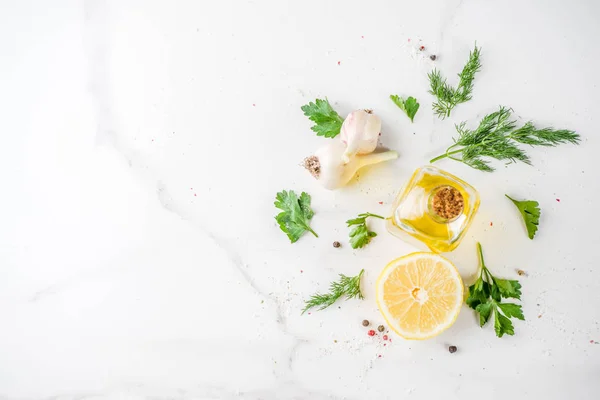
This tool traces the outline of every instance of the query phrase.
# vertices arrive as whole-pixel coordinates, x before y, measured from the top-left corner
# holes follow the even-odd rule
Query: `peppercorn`
[[[380,325],[379,324],[378,329],[379,332],[383,332],[385,329],[386,328],[382,325]]]
[[[437,59],[437,56],[435,55],[431,55],[430,58],[433,62],[434,61]]]
[[[362,321],[362,325],[366,327],[370,325],[368,324],[370,324],[368,320],[366,320],[366,319]]]
[[[383,337],[383,340],[388,340],[388,335],[383,335],[382,339]]]
[[[451,347],[450,345],[448,349],[450,353],[455,353],[457,351],[457,347],[452,345]]]
[[[375,334],[376,334],[374,330],[369,330],[368,333],[369,336],[375,336]]]
[[[341,247],[341,243],[338,241],[334,241],[333,243],[333,247],[336,248],[337,248]]]

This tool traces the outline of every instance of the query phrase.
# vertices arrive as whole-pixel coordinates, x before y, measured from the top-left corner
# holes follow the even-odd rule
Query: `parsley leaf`
[[[501,337],[505,334],[510,335],[514,335],[514,327],[510,319],[499,313],[497,307],[495,310],[495,318],[494,327],[497,337]]]
[[[490,295],[490,286],[487,282],[483,281],[482,277],[479,277],[475,283],[469,287],[469,295],[466,300],[466,304],[471,308],[476,309],[478,305],[486,303]]]
[[[301,107],[302,110],[309,119],[316,124],[310,128],[319,136],[323,136],[329,138],[333,138],[339,134],[342,126],[343,120],[340,116],[331,106],[327,99],[316,99],[315,101]]]
[[[418,110],[420,105],[414,97],[409,97],[405,100],[397,95],[390,95],[390,99],[402,110],[407,114],[411,121],[411,123],[414,122],[414,117]]]
[[[480,304],[474,309],[480,314],[480,327],[482,327],[486,324],[490,317],[493,310],[493,303],[489,302],[485,302]]]
[[[520,288],[521,290],[521,284],[516,280],[511,280],[495,278],[494,282],[498,288],[501,296],[505,298],[515,298],[520,300],[521,293]]]
[[[501,279],[494,277],[486,266],[484,261],[481,244],[477,243],[480,265],[480,269],[479,276],[475,283],[469,287],[469,294],[465,303],[479,314],[479,322],[482,328],[494,313],[494,329],[498,337],[505,335],[514,335],[514,327],[510,318],[525,320],[521,305],[510,303],[502,303],[502,298],[513,298],[520,299],[521,291],[521,286],[519,282],[515,280]]]
[[[310,207],[311,197],[303,191],[299,199],[293,190],[288,191],[284,190],[281,192],[277,193],[276,200],[274,204],[277,208],[283,210],[275,218],[278,223],[280,228],[288,237],[292,243],[296,242],[305,231],[310,231],[315,237],[319,236],[309,227],[309,222],[312,218],[314,213]]]
[[[508,317],[513,317],[518,319],[523,320],[525,319],[523,314],[521,305],[519,305],[512,303],[501,303],[497,305],[504,314]]]
[[[538,202],[529,200],[519,201],[513,199],[507,195],[504,195],[514,203],[519,210],[522,216],[525,223],[529,238],[533,239],[538,229],[540,215],[541,213]]]
[[[325,294],[319,294],[319,293],[312,295],[310,299],[305,302],[305,307],[302,312],[303,315],[309,308],[318,307],[320,311],[332,305],[340,298],[345,295],[347,299],[355,298],[364,299],[363,295],[360,288],[360,281],[365,269],[362,269],[358,275],[354,277],[350,277],[340,274],[340,280],[337,282],[332,282],[330,286],[330,292]]]
[[[375,214],[367,213],[362,213],[356,218],[346,221],[348,227],[353,226],[354,227],[349,234],[350,238],[350,243],[353,249],[365,247],[373,237],[378,236],[374,231],[369,231],[366,225],[366,219],[369,217],[374,217],[384,219],[384,217]]]

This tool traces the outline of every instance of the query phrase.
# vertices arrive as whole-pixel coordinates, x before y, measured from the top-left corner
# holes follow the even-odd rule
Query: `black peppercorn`
[[[430,58],[433,62],[434,61],[437,59],[437,56],[435,55],[431,55]]]
[[[370,325],[368,324],[370,324],[368,320],[366,320],[366,319],[362,321],[362,325],[366,327]]]
[[[341,243],[339,241],[335,241],[334,243],[333,241],[333,247],[336,248],[337,248],[341,247]]]
[[[379,332],[383,332],[385,329],[386,328],[382,325],[380,325],[379,324],[378,329]]]
[[[455,353],[457,351],[457,347],[452,345],[451,347],[450,345],[448,349],[450,353]]]

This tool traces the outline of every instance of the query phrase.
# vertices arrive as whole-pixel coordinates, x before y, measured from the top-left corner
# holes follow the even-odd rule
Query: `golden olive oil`
[[[471,223],[480,203],[479,195],[475,189],[467,183],[453,175],[432,166],[426,166],[416,170],[409,182],[401,192],[393,204],[392,215],[387,221],[387,228],[392,234],[405,240],[414,238],[424,244],[432,251],[438,253],[452,251],[457,247]]]

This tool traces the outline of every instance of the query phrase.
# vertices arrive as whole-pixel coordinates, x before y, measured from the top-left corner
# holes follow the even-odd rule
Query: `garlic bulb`
[[[309,157],[304,160],[304,166],[324,187],[331,190],[339,188],[347,184],[354,176],[359,169],[365,166],[374,164],[389,160],[396,159],[399,155],[394,151],[388,151],[384,152],[359,155],[353,155],[346,157],[347,149],[346,144],[336,138],[327,145],[316,151],[314,155]]]
[[[344,121],[341,128],[340,137],[342,142],[346,145],[346,149],[343,155],[345,162],[349,162],[350,157],[359,154],[367,154],[373,152],[377,146],[379,134],[381,130],[381,121],[379,117],[373,114],[371,110],[356,110],[349,114]]]

